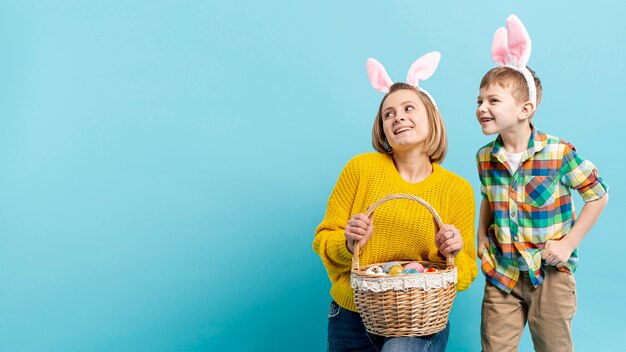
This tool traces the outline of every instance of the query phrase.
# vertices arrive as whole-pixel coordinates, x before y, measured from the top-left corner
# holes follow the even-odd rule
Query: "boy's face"
[[[526,126],[528,124],[527,119],[527,115],[524,110],[524,104],[518,103],[512,94],[510,87],[503,88],[498,84],[492,84],[484,88],[481,88],[478,98],[478,106],[476,111],[476,115],[481,126],[484,134],[489,135],[511,132],[515,132],[517,128]]]

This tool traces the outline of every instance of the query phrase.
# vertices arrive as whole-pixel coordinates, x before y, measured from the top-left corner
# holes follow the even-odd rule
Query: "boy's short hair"
[[[406,89],[414,91],[418,96],[425,107],[428,119],[429,133],[426,143],[426,151],[429,156],[431,162],[440,163],[444,160],[447,150],[447,138],[444,124],[439,111],[429,97],[414,86],[404,83],[394,83],[390,88],[388,93],[384,96],[381,102],[373,125],[372,134],[372,144],[375,150],[381,153],[392,154],[392,149],[388,143],[383,129],[382,108],[385,101],[389,95],[397,91]]]
[[[524,77],[519,71],[505,66],[501,66],[492,69],[485,74],[480,83],[480,89],[485,88],[495,83],[496,83],[503,88],[511,87],[511,92],[517,103],[523,103],[529,100],[528,86]],[[540,80],[536,75],[534,71],[528,67],[527,68],[533,77],[537,92],[537,107],[540,103],[542,94],[542,88]]]

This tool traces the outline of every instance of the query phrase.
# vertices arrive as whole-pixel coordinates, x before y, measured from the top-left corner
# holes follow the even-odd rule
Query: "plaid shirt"
[[[482,196],[489,201],[494,217],[488,231],[489,247],[482,255],[482,269],[488,280],[505,292],[510,292],[519,279],[520,266],[527,269],[532,283],[535,287],[541,285],[544,279],[542,264],[541,251],[546,240],[557,240],[568,234],[575,221],[574,206],[569,189],[576,189],[586,203],[600,198],[608,191],[608,187],[598,175],[596,167],[590,162],[578,156],[574,146],[559,138],[547,135],[533,128],[527,149],[522,155],[518,169],[511,171],[502,152],[503,144],[501,137],[481,148],[477,153],[477,160]],[[578,254],[576,249],[566,264],[559,270],[574,272],[578,262]]]

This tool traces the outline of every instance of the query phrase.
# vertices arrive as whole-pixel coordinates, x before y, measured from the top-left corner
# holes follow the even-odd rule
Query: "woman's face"
[[[424,149],[426,141],[429,135],[428,117],[426,109],[419,96],[415,91],[407,89],[402,89],[389,95],[383,104],[382,109],[383,130],[389,144],[395,151],[408,150],[414,148]]]

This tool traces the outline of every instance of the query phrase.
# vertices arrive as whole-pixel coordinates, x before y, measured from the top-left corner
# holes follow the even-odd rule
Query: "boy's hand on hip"
[[[569,259],[574,249],[570,246],[568,242],[564,240],[558,241],[549,240],[545,244],[542,253],[542,258],[547,264],[558,267],[561,267],[565,265]]]

